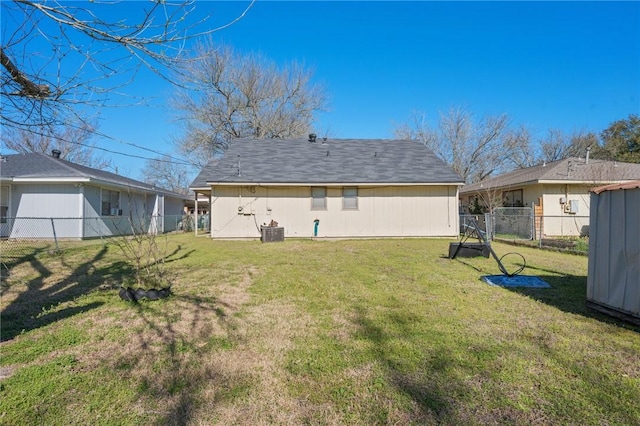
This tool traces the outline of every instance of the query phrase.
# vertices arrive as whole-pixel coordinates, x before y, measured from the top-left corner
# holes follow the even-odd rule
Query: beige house
[[[212,238],[260,238],[262,226],[278,223],[284,230],[284,237],[320,237],[341,238],[364,237],[455,237],[458,233],[458,189],[463,183],[462,179],[422,144],[416,141],[399,140],[317,139],[311,134],[309,139],[270,139],[266,140],[244,139],[234,141],[221,159],[207,165],[191,185],[191,189],[198,194],[206,195],[210,202],[210,230]]]
[[[487,179],[481,182],[465,186],[460,191],[461,212],[466,214],[476,212],[478,208],[487,211],[497,207],[534,207],[536,217],[543,217],[536,223],[537,233],[541,232],[545,236],[577,236],[588,232],[590,209],[590,190],[595,187],[609,184],[626,182],[640,179],[640,164],[571,157],[569,158],[511,172]]]

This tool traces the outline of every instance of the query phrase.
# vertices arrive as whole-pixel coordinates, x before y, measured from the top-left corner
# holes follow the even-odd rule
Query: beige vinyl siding
[[[313,235],[314,219],[320,219],[318,237],[371,237],[456,236],[458,228],[457,186],[404,186],[358,187],[358,209],[343,209],[343,187],[327,187],[326,210],[313,210],[311,206],[311,187],[255,186],[234,187],[230,186],[213,186],[211,201],[212,238],[258,238],[260,234],[259,227],[274,220],[285,229],[285,237],[309,237]]]
[[[589,224],[590,206],[590,198],[589,191],[592,185],[558,184],[544,184],[544,194],[543,198],[544,208],[544,213],[543,234],[546,236],[580,236],[586,231]],[[567,203],[571,200],[577,200],[578,204],[578,212],[574,214],[568,213],[564,210],[564,205],[559,202],[563,197]]]

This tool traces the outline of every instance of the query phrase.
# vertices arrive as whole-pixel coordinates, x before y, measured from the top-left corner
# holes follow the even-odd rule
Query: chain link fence
[[[491,215],[487,213],[483,215],[460,215],[460,234],[464,235],[468,227],[473,225],[470,224],[474,221],[480,229],[479,230],[483,232],[487,240],[491,241],[492,237],[492,219]]]
[[[495,237],[501,237],[513,239],[518,239],[533,240],[535,235],[533,209],[531,208],[509,207],[494,208],[492,215],[493,223],[492,235]]]
[[[0,225],[0,259],[3,269],[9,269],[11,265],[19,263],[44,251],[52,253],[60,251],[60,240],[101,239],[136,233],[194,232],[195,218],[191,215],[168,215],[139,217],[109,216],[89,218],[44,218],[36,217],[2,218]],[[209,224],[208,215],[198,216],[198,231],[209,232]]]
[[[589,216],[569,215],[549,216],[551,215],[535,216],[532,208],[506,208],[495,208],[493,212],[482,215],[460,215],[460,233],[463,234],[471,219],[475,219],[480,227],[486,234],[488,239],[501,238],[516,240],[568,239],[573,238],[583,238],[589,236]]]

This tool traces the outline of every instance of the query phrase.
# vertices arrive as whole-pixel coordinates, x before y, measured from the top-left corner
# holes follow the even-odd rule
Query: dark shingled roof
[[[588,163],[582,158],[573,157],[532,167],[517,170],[484,180],[480,182],[465,186],[460,192],[461,195],[476,192],[488,188],[500,188],[520,186],[538,183],[573,183],[577,182],[596,185],[608,182],[616,182],[640,179],[640,164],[590,159]]]
[[[84,166],[60,159],[41,153],[29,153],[25,154],[3,155],[0,164],[0,176],[4,181],[16,178],[25,178],[49,180],[62,179],[73,179],[95,181],[103,183],[161,193],[180,198],[188,198],[180,194],[139,181],[109,172]]]
[[[464,180],[420,142],[408,140],[331,139],[325,140],[319,138],[313,143],[304,138],[298,139],[240,139],[233,142],[221,159],[209,163],[200,173],[191,185],[192,188],[206,188],[212,183],[265,184],[410,184],[462,184]]]

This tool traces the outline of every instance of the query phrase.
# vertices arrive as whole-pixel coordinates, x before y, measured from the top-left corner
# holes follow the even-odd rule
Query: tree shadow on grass
[[[23,332],[39,328],[60,320],[101,306],[102,302],[91,302],[58,310],[52,309],[61,304],[75,300],[80,296],[96,289],[103,285],[107,279],[117,280],[131,273],[131,268],[123,262],[116,262],[100,268],[95,265],[104,257],[108,249],[104,245],[96,254],[76,267],[62,280],[52,285],[47,284],[46,280],[54,274],[42,263],[37,253],[23,259],[23,262],[28,262],[39,275],[24,284],[25,289],[1,312],[2,330],[0,341],[10,340]]]
[[[587,292],[587,276],[564,275],[560,272],[532,266],[527,266],[527,270],[538,271],[543,273],[537,276],[549,284],[551,288],[506,287],[508,290],[554,307],[568,313],[575,314],[594,319],[606,323],[616,325],[636,331],[640,333],[640,327],[597,311],[588,307],[586,298]]]
[[[587,292],[587,276],[568,275],[563,272],[534,266],[526,265],[521,275],[535,275],[549,284],[552,288],[510,287],[504,287],[505,289],[557,308],[565,312],[579,315],[606,323],[613,324],[640,332],[640,327],[605,314],[588,307],[586,298]],[[490,275],[494,274],[464,259],[456,258],[455,260],[468,267],[472,268],[482,275]]]
[[[2,284],[4,284],[6,280],[10,275],[13,268],[21,264],[29,261],[48,250],[49,245],[41,247],[25,247],[18,250],[11,248],[7,249],[6,241],[0,241],[0,277],[2,280]]]
[[[54,274],[42,262],[40,257],[46,254],[47,247],[30,249],[22,252],[20,257],[11,258],[8,264],[3,261],[3,266],[8,271],[22,263],[28,263],[38,275],[24,285],[25,289],[0,313],[2,325],[0,341],[10,340],[23,332],[30,331],[68,317],[97,308],[103,304],[102,302],[91,302],[58,310],[52,309],[61,304],[75,300],[80,296],[101,288],[114,289],[126,278],[134,275],[133,267],[127,261],[118,261],[104,264],[103,260],[110,247],[106,245],[102,245],[99,251],[90,258],[75,267],[65,262],[64,253],[60,258],[61,265],[72,271],[67,273],[65,278],[53,285],[47,284],[47,279]],[[184,249],[180,245],[164,256],[164,263],[174,262],[188,257],[194,250],[184,253],[179,253]]]
[[[216,297],[173,293],[170,297],[157,301],[145,301],[128,305],[135,317],[140,319],[143,325],[135,328],[129,343],[133,349],[123,354],[116,355],[116,363],[121,370],[126,370],[127,379],[135,382],[139,399],[162,401],[158,419],[148,424],[166,425],[190,425],[201,402],[200,393],[203,388],[213,383],[217,384],[220,390],[211,397],[219,398],[218,393],[231,386],[225,386],[228,382],[233,380],[229,375],[215,370],[200,361],[200,354],[210,350],[211,341],[199,341],[199,336],[206,331],[207,324],[217,321],[223,323],[228,319]],[[190,321],[180,321],[185,308],[189,310]]]
[[[455,349],[445,347],[424,353],[417,369],[403,360],[395,351],[394,346],[399,338],[411,336],[414,332],[410,329],[415,320],[403,312],[394,312],[382,321],[386,327],[381,327],[378,322],[368,318],[365,308],[358,308],[355,322],[359,327],[359,337],[367,339],[373,343],[378,361],[382,364],[387,371],[387,379],[392,386],[410,398],[415,404],[417,411],[411,414],[411,419],[419,424],[453,424],[458,416],[457,412],[460,404],[468,393],[466,384],[456,378],[452,371],[459,368],[452,353]],[[434,340],[442,340],[444,336],[434,336]]]

